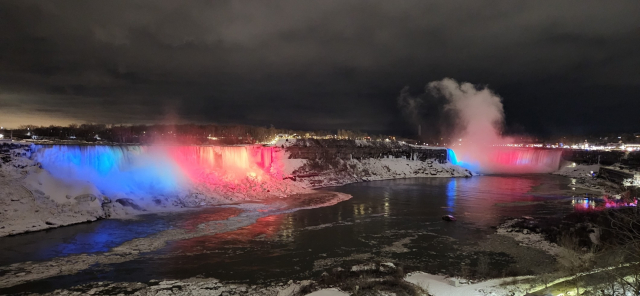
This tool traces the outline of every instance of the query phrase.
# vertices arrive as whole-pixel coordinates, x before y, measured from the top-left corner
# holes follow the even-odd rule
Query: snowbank
[[[348,296],[351,294],[346,293],[335,288],[328,288],[330,289],[325,289],[313,292],[309,294],[306,295],[308,296]]]
[[[36,163],[27,158],[29,149],[29,144],[13,143],[12,149],[3,156],[3,160],[0,166],[0,208],[2,208],[2,215],[0,215],[0,236],[40,230],[89,221],[94,221],[105,216],[99,192],[90,184],[74,184],[64,183],[54,178],[49,174],[38,167]]]
[[[416,272],[406,275],[405,280],[420,287],[428,292],[431,296],[466,296],[507,295],[516,295],[518,296],[526,294],[526,286],[521,286],[516,284],[512,285],[505,285],[505,283],[524,278],[506,278],[490,280],[472,284],[464,285],[458,284],[458,280],[453,278],[448,278],[444,276],[430,274],[422,272]]]

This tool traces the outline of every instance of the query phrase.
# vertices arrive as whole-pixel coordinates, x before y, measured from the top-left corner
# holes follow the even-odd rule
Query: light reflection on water
[[[456,179],[451,179],[448,184],[447,189],[447,202],[448,214],[452,214],[454,212],[455,208],[456,191]]]
[[[235,208],[209,208],[203,210],[169,214],[157,214],[143,215],[135,219],[125,220],[109,219],[20,235],[0,238],[0,266],[18,262],[45,260],[55,257],[66,256],[74,254],[107,252],[112,248],[120,245],[125,242],[136,238],[145,237],[172,228],[180,228],[192,231],[199,225],[208,221],[217,220],[224,220],[241,212]]]

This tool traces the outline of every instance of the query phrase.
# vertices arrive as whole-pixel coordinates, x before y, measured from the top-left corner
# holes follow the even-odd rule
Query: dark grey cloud
[[[422,93],[427,82],[448,77],[488,86],[504,98],[507,126],[521,127],[532,133],[549,133],[555,131],[640,130],[639,122],[632,119],[640,108],[640,53],[640,4],[635,1],[431,1],[71,1],[0,0],[0,124],[23,123],[37,119],[54,123],[77,121],[128,123],[161,121],[168,117],[198,122],[269,124],[292,128],[325,129],[347,128],[410,134],[415,127],[398,108],[397,97],[406,85],[413,94]]]

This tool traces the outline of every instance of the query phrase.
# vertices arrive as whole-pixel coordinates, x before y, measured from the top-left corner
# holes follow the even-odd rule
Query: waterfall
[[[447,160],[451,163],[455,165],[458,165],[458,160],[456,155],[453,149],[447,149]]]
[[[470,149],[468,148],[460,150],[456,157],[456,153],[449,149],[448,157],[450,162],[457,164],[475,172],[484,173],[500,173],[511,174],[534,173],[547,173],[555,171],[559,168],[562,157],[562,150],[556,149],[522,148],[500,147],[490,147],[481,149]]]
[[[531,166],[548,168],[556,170],[558,169],[562,152],[558,150],[543,149],[515,148],[513,149],[499,149],[494,151],[493,155],[493,159],[496,163],[508,165],[521,166]]]
[[[176,164],[160,151],[149,147],[139,146],[77,146],[56,145],[52,146],[36,146],[32,157],[54,176],[70,182],[85,181],[93,184],[105,194],[117,194],[115,193],[152,195],[159,194],[167,194],[176,192],[185,181]]]
[[[273,148],[257,146],[107,146],[35,145],[32,158],[38,162],[55,177],[72,182],[83,181],[90,182],[105,194],[161,195],[166,194],[176,194],[195,185],[203,185],[211,187],[227,186],[231,183],[239,183],[247,178],[259,182],[276,180],[269,175],[273,160]]]

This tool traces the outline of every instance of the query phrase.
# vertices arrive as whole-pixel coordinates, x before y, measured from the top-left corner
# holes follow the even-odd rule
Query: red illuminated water
[[[459,148],[454,148],[459,162],[458,164],[476,172],[495,174],[516,174],[539,173],[548,173],[558,170],[561,160],[562,151],[557,149],[524,148],[508,147],[487,147],[483,148],[473,147],[463,147]]]

